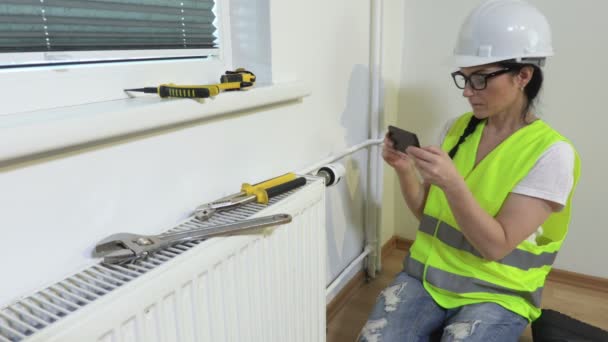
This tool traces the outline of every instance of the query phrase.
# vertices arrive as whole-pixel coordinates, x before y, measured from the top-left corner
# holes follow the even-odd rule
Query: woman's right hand
[[[414,163],[411,157],[410,157],[405,153],[394,149],[394,144],[387,133],[384,139],[382,154],[383,159],[400,174],[410,171],[414,168]]]

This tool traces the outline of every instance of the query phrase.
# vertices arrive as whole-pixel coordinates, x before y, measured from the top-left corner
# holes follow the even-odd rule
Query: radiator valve
[[[338,183],[345,174],[346,170],[342,164],[336,164],[329,164],[322,167],[316,172],[316,175],[325,178],[325,184],[327,187],[332,186]]]

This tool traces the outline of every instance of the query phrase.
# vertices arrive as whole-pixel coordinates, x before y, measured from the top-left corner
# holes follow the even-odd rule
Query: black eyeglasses
[[[490,73],[485,74],[483,73],[474,73],[467,77],[459,71],[454,72],[451,74],[455,84],[459,89],[465,89],[467,83],[469,83],[474,90],[484,90],[487,86],[487,80],[505,73],[512,71],[512,68],[506,68]]]

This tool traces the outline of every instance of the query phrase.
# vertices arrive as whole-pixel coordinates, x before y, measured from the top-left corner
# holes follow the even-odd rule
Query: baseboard
[[[550,281],[575,286],[575,287],[588,289],[596,291],[608,293],[608,279],[557,269],[553,268],[547,278]],[[395,249],[408,251],[414,241],[411,240],[395,236],[388,241],[392,244],[390,245],[385,245],[382,250],[382,255],[383,257]]]
[[[396,248],[399,250],[409,251],[413,243],[413,240],[411,240],[399,237],[396,237]]]
[[[392,251],[396,249],[397,242],[398,236],[394,236],[388,240],[383,246],[381,252],[381,258],[383,259],[387,257]]]
[[[382,258],[386,258],[393,250],[401,250],[408,251],[414,241],[396,236],[394,236],[386,242],[382,248],[381,255]]]
[[[355,274],[355,275],[334,298],[326,307],[326,320],[328,326],[330,322],[363,284],[365,283],[365,272],[362,270]]]
[[[552,269],[547,278],[550,281],[574,286],[578,288],[583,288],[601,292],[608,293],[608,279],[592,276],[577,273],[563,270],[556,269]]]

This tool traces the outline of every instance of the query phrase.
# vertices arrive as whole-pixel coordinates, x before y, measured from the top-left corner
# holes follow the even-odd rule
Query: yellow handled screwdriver
[[[157,94],[163,98],[169,97],[186,98],[206,98],[218,95],[220,91],[220,87],[217,85],[185,85],[163,84],[158,87],[148,87],[132,89],[125,89],[125,91],[130,91]]]
[[[248,203],[256,202],[262,204],[268,204],[269,200],[275,196],[282,194],[306,184],[306,177],[300,177],[288,182],[265,189],[259,189],[254,194],[236,197],[230,199],[222,202],[217,201],[202,205],[196,208],[193,215],[198,219],[202,221],[209,219],[215,212],[229,210]]]
[[[294,173],[287,173],[280,176],[269,179],[252,185],[248,183],[243,183],[241,187],[241,191],[219,199],[210,203],[214,203],[223,202],[239,197],[252,195],[260,190],[265,190],[275,186],[283,184],[293,180],[297,178],[297,175]]]
[[[235,71],[227,71],[220,79],[221,83],[217,84],[203,85],[176,85],[172,83],[168,84],[162,84],[158,87],[149,87],[130,89],[125,89],[125,91],[140,92],[153,94],[157,94],[162,98],[172,97],[177,98],[206,98],[218,95],[222,91],[239,90],[248,88],[254,85],[256,77],[252,72],[240,68]]]
[[[198,206],[195,210],[195,216],[200,220],[205,220],[211,217],[217,211],[228,210],[240,205],[254,201],[261,204],[267,204],[270,198],[274,196],[293,189],[306,183],[306,179],[302,177],[298,178],[294,173],[288,173],[254,185],[244,183],[241,188],[241,192],[233,194],[215,201]]]

